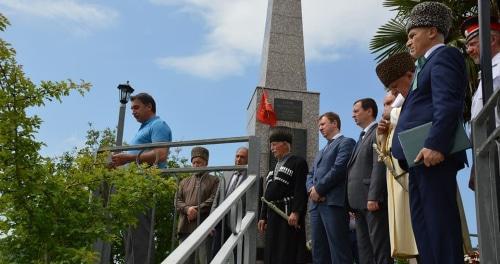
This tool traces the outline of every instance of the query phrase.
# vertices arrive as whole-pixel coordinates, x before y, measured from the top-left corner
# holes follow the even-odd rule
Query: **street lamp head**
[[[122,104],[126,104],[129,100],[130,99],[130,95],[134,92],[134,89],[129,85],[129,81],[128,80],[126,84],[119,84],[117,88],[119,89],[119,95],[120,101]]]

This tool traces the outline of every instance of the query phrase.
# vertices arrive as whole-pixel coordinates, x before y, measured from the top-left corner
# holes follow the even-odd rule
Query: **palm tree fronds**
[[[394,18],[388,22],[380,27],[377,31],[375,35],[370,42],[369,48],[372,53],[380,53],[375,59],[379,62],[384,59],[393,54],[400,52],[406,51],[406,45],[407,35],[405,25],[401,20]]]
[[[407,51],[406,46],[407,36],[405,25],[408,17],[413,7],[417,4],[428,0],[384,0],[383,6],[391,10],[396,12],[395,16],[385,24],[380,27],[370,41],[369,48],[371,52],[376,55],[375,61],[379,62],[396,53]],[[472,94],[474,93],[478,84],[477,72],[478,68],[468,56],[466,52],[465,43],[460,27],[463,22],[467,17],[478,15],[477,0],[429,0],[443,3],[452,9],[453,13],[453,25],[450,33],[446,40],[447,45],[458,48],[466,59],[468,76],[469,76],[469,86],[466,92],[465,109],[464,116],[467,121],[470,116],[470,107]],[[500,0],[490,0],[491,6],[491,16],[500,16],[498,8]]]
[[[383,2],[383,6],[388,8],[392,11],[396,11],[401,14],[409,14],[411,10],[415,5],[419,3],[419,1],[411,0],[386,0]]]

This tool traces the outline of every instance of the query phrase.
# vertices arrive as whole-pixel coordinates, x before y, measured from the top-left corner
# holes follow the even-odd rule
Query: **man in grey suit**
[[[247,174],[246,170],[237,171],[228,172],[223,174],[224,179],[223,184],[220,184],[216,201],[214,204],[213,208],[217,207],[224,199],[228,196],[247,178]],[[216,227],[212,247],[212,257],[214,257],[220,249],[223,243],[228,239],[231,234],[230,224],[229,222],[229,217],[225,217],[224,225],[221,221]],[[248,161],[248,147],[239,147],[236,152],[235,157],[235,165],[247,165]],[[245,205],[245,201],[243,196],[243,206]]]
[[[369,97],[355,102],[353,108],[353,117],[355,122],[362,130],[361,134],[348,163],[348,174],[347,187],[349,205],[356,216],[356,230],[358,245],[360,263],[391,263],[393,262],[390,256],[390,245],[388,225],[388,215],[386,203],[387,197],[386,174],[386,169],[383,163],[378,161],[378,157],[373,148],[373,144],[376,143],[376,132],[377,124],[376,120],[378,108],[375,101]]]
[[[319,121],[319,129],[321,133],[328,141],[327,145],[317,154],[311,170],[307,177],[306,186],[309,196],[310,221],[312,232],[312,245],[313,263],[317,264],[328,263],[353,263],[352,259],[349,236],[349,218],[345,199],[347,168],[347,163],[354,147],[355,143],[353,139],[345,137],[340,133],[341,122],[339,116],[332,112],[328,112],[320,116]]]

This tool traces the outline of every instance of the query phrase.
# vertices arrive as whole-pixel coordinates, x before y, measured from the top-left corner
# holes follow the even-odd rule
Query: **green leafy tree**
[[[0,39],[0,162],[0,208],[2,218],[0,224],[2,240],[0,241],[1,259],[5,262],[21,262],[27,256],[47,261],[50,257],[51,240],[45,242],[44,239],[53,234],[47,227],[48,216],[45,196],[51,196],[52,186],[46,184],[51,172],[51,162],[37,154],[43,143],[36,141],[34,135],[40,126],[41,120],[37,115],[29,116],[25,110],[31,107],[39,107],[49,100],[57,100],[75,90],[83,94],[91,86],[84,82],[78,84],[70,80],[58,82],[43,81],[37,86],[29,78],[25,77],[21,66],[16,63],[14,49],[2,39]],[[6,17],[0,14],[0,30],[4,31],[9,22]],[[10,257],[7,251],[14,252],[27,251],[28,247],[30,252],[23,252],[19,259]]]
[[[377,54],[376,60],[380,62],[391,55],[408,50],[406,47],[407,35],[405,26],[408,17],[413,7],[417,4],[425,1],[405,0],[384,0],[383,6],[395,12],[395,17],[391,19],[385,24],[380,27],[372,38],[369,47],[372,53]],[[464,113],[465,120],[470,120],[470,108],[472,96],[478,85],[478,68],[470,58],[466,54],[465,40],[463,38],[460,30],[460,26],[467,17],[477,15],[477,1],[473,0],[455,1],[457,0],[442,0],[434,2],[440,2],[450,7],[453,12],[454,19],[450,34],[446,40],[447,45],[453,46],[459,49],[466,58],[469,80],[469,86],[466,92],[466,99]],[[497,1],[491,1],[491,13],[498,16],[498,6]]]
[[[42,107],[49,101],[59,101],[74,91],[83,95],[90,87],[89,83],[82,81],[78,83],[69,80],[56,82],[44,81],[36,85],[25,75],[21,66],[16,62],[14,49],[0,37],[0,263],[94,263],[98,256],[92,247],[94,241],[101,240],[120,245],[123,231],[137,223],[136,215],[155,205],[158,207],[157,244],[159,260],[165,257],[170,247],[173,226],[168,223],[173,220],[173,197],[176,187],[176,180],[171,177],[163,177],[155,167],[134,164],[120,169],[108,169],[107,162],[110,153],[96,151],[100,148],[113,145],[114,135],[112,130],[97,131],[91,127],[88,132],[85,148],[65,153],[60,158],[50,159],[38,154],[43,143],[34,138],[43,121],[37,116],[28,114],[27,109]],[[115,191],[105,200],[103,182],[114,186]],[[186,161],[177,156],[168,163],[173,167],[185,165]],[[3,32],[9,24],[7,18],[0,13],[0,31]],[[118,262],[123,254],[117,252],[113,258]]]
[[[156,263],[161,263],[177,245],[176,226],[176,218],[174,202],[175,200],[175,194],[179,181],[190,175],[187,173],[179,173],[172,175],[163,175],[165,183],[163,188],[156,193],[154,201],[155,209],[155,227],[154,231],[155,253],[155,259]],[[190,166],[188,159],[180,156],[180,148],[171,149],[168,161],[168,168],[177,168]],[[118,263],[124,263],[124,250],[123,239],[115,239],[113,241],[112,256],[113,260]],[[112,199],[116,199],[115,194],[113,194]],[[119,234],[123,234],[123,229]]]

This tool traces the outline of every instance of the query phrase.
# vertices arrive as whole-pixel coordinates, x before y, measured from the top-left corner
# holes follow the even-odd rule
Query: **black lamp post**
[[[119,89],[119,100],[120,104],[119,113],[119,117],[117,129],[116,146],[121,146],[123,139],[124,121],[126,106],[134,89],[130,86],[128,80],[126,84],[119,84],[117,88]],[[98,239],[94,244],[94,249],[99,252],[100,258],[96,263],[103,264],[109,264],[111,260],[111,244]],[[108,206],[109,197],[113,187],[110,186],[107,182],[103,182],[101,188],[101,194],[104,200],[105,206]]]
[[[130,98],[130,96],[134,91],[134,89],[129,85],[129,81],[128,80],[126,84],[119,84],[117,88],[119,89],[119,93],[120,103],[123,104],[127,104]]]
[[[117,129],[116,146],[121,146],[123,141],[123,137],[124,121],[126,106],[130,98],[130,96],[134,91],[134,89],[129,85],[129,81],[128,80],[126,84],[119,84],[117,88],[119,89],[119,100],[120,102],[119,117]]]

